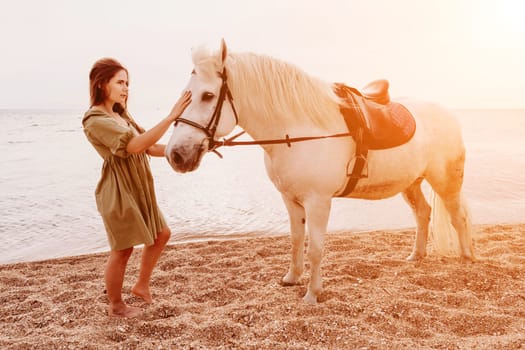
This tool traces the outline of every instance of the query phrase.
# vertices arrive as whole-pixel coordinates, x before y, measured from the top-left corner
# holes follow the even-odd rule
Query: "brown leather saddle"
[[[368,150],[381,150],[399,146],[409,141],[414,135],[416,128],[415,120],[411,114],[402,104],[391,101],[388,90],[389,84],[387,80],[382,79],[371,82],[360,91],[340,83],[334,83],[334,92],[345,102],[340,105],[340,109],[349,130],[356,143],[355,163],[346,186],[342,193],[336,195],[342,197],[348,195],[355,187],[359,179],[366,176],[362,175],[368,153]]]

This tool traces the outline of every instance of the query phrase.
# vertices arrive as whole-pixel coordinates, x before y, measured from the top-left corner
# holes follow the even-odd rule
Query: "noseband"
[[[238,124],[238,116],[233,102],[233,98],[230,90],[227,84],[227,78],[226,69],[224,66],[222,73],[218,73],[219,77],[222,79],[222,83],[219,94],[217,104],[213,113],[210,120],[206,126],[204,126],[191,120],[184,118],[177,118],[173,126],[177,126],[179,122],[187,124],[200,130],[205,133],[206,136],[209,143],[207,148],[212,152],[214,150],[216,145],[215,134],[221,117],[221,113],[224,102],[227,97],[230,103],[235,117],[236,125]]]

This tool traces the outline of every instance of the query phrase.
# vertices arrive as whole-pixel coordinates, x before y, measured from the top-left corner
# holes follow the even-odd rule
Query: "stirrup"
[[[358,155],[360,156],[355,156],[348,162],[346,171],[348,179],[349,178],[358,178],[356,179],[368,178],[368,158],[363,155]],[[349,169],[351,165],[352,167],[352,171],[355,164],[355,160],[356,162],[358,158],[360,158],[364,160],[364,165],[360,175],[353,175],[351,170],[349,173]]]

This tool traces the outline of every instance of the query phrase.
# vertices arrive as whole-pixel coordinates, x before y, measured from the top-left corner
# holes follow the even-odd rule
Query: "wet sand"
[[[410,252],[414,236],[414,229],[354,233],[334,233],[327,235],[323,263],[324,291],[316,307],[302,303],[308,279],[307,271],[298,286],[284,287],[279,284],[289,265],[289,237],[280,237],[178,244],[169,246],[160,260],[153,277],[152,288],[155,304],[147,306],[132,296],[129,291],[136,278],[140,249],[136,250],[131,258],[124,287],[125,300],[132,305],[144,307],[144,313],[139,319],[114,319],[107,316],[107,299],[104,293],[103,272],[107,254],[103,253],[27,263],[0,265],[0,349],[339,349],[525,349],[525,224],[475,226],[477,263],[463,264],[456,258],[440,257],[431,252],[425,260],[415,263],[404,261]]]

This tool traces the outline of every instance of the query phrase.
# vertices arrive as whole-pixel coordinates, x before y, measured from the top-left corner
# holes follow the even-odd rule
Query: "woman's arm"
[[[164,157],[165,154],[164,154],[166,146],[167,145],[161,144],[155,144],[153,145],[147,149],[147,153],[151,156],[158,157]]]
[[[172,123],[182,114],[185,109],[191,102],[191,91],[186,91],[178,100],[172,109],[169,115],[148,131],[134,137],[130,140],[126,147],[126,151],[129,153],[141,153],[147,150],[151,147],[155,145],[158,140],[162,137]],[[157,154],[158,154],[158,150],[152,150]]]

